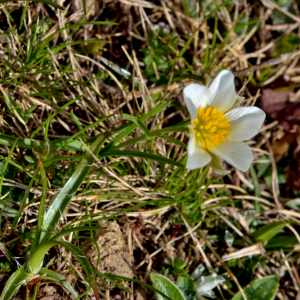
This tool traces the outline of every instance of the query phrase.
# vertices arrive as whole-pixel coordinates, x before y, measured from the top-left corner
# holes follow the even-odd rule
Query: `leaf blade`
[[[184,296],[177,286],[169,279],[168,278],[158,274],[153,274],[153,272],[150,276],[152,282],[154,286],[154,287],[173,300],[185,300]],[[158,300],[165,300],[166,298],[161,295],[157,293],[156,293]]]
[[[82,183],[92,166],[94,159],[92,155],[81,160],[76,169],[68,181],[65,185],[61,190],[58,195],[53,202],[50,207],[44,218],[44,222],[43,222],[41,239],[51,238],[50,237],[55,229],[64,211],[74,195]],[[90,149],[93,154],[97,155],[105,141],[110,133],[104,134],[106,135],[101,135],[92,145]]]
[[[270,300],[274,299],[277,290],[279,286],[279,278],[276,276],[268,276],[261,279],[258,279],[251,282],[244,290],[244,292],[248,300],[255,300],[259,299]],[[244,299],[241,293],[241,291],[234,296],[231,300],[242,300]]]
[[[269,240],[281,231],[285,226],[285,222],[283,221],[276,221],[278,222],[273,222],[269,224],[267,224],[263,226],[257,230],[252,234],[256,241],[261,241],[265,242]]]

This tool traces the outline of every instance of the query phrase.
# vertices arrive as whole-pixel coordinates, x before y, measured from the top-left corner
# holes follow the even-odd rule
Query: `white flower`
[[[265,113],[260,109],[256,107],[247,107],[233,108],[243,99],[236,94],[234,83],[234,75],[229,71],[223,70],[217,76],[209,87],[194,83],[184,88],[183,93],[185,103],[191,116],[190,134],[190,138],[187,149],[188,154],[187,169],[192,170],[209,164],[217,174],[225,174],[227,173],[222,166],[220,158],[224,160],[241,171],[247,171],[254,158],[250,147],[242,141],[250,139],[258,133],[265,119]]]

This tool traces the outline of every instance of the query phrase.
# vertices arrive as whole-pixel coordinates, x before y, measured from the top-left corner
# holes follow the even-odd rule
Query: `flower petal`
[[[186,168],[189,170],[193,170],[199,168],[200,168],[206,165],[211,161],[211,157],[207,151],[203,148],[197,145],[194,136],[194,134],[192,134],[188,143],[187,150],[188,156]]]
[[[264,111],[257,107],[244,107],[240,108],[236,108],[231,110],[224,115],[228,120],[231,126],[229,128],[230,132],[226,138],[233,140],[244,141],[249,139],[256,135],[259,131],[265,119],[266,115]]]
[[[217,76],[209,87],[209,89],[211,92],[211,96],[209,105],[215,107],[216,107],[221,111],[227,111],[235,104],[237,96],[235,90],[234,80],[234,76],[230,71],[224,70],[217,75]]]
[[[208,104],[211,94],[209,89],[205,86],[199,85],[201,84],[192,83],[184,88],[183,91],[184,100],[191,116],[192,122],[194,121],[197,116],[198,110],[199,108],[203,108],[204,107]]]
[[[239,106],[245,99],[245,97],[241,97],[237,95],[237,97],[234,104],[232,108],[235,108]]]
[[[230,171],[225,170],[223,166],[221,161],[220,160],[215,154],[211,153],[209,153],[212,158],[210,165],[215,173],[219,175],[225,175],[230,173]]]
[[[240,141],[230,140],[226,140],[219,145],[209,149],[209,151],[221,158],[233,166],[242,171],[245,172],[249,169],[250,165],[254,158],[250,147],[245,143]]]

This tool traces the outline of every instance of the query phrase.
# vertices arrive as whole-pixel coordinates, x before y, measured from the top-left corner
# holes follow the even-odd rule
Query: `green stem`
[[[116,150],[132,144],[135,144],[140,142],[147,141],[151,140],[157,137],[160,137],[162,134],[174,132],[188,132],[189,129],[186,127],[168,127],[161,129],[152,131],[148,133],[148,136],[146,135],[145,134],[139,137],[134,138],[119,144],[119,145],[114,146],[113,149]]]
[[[30,290],[27,286],[26,289],[26,300],[34,300],[36,299],[38,287],[36,283],[33,288],[33,294],[30,296],[29,294]]]
[[[18,137],[14,142],[10,150],[8,157],[6,159],[4,166],[2,170],[2,174],[0,180],[0,196],[2,192],[2,187],[5,174],[5,172],[7,168],[8,164],[10,160],[10,158],[17,143],[18,139]]]

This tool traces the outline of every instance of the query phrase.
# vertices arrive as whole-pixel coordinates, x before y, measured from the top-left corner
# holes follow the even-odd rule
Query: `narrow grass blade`
[[[91,285],[94,291],[96,299],[100,300],[100,297],[98,291],[96,282],[94,277],[94,273],[92,268],[89,262],[83,252],[79,248],[72,244],[68,242],[52,240],[48,240],[41,243],[31,255],[26,263],[25,272],[30,273],[38,274],[41,272],[42,268],[43,261],[46,254],[51,247],[59,245],[65,248],[74,254],[81,265],[88,278],[88,281]]]
[[[4,166],[2,170],[2,174],[0,180],[0,196],[2,192],[2,187],[5,174],[5,172],[7,168],[10,158],[17,143],[18,139],[16,139],[13,144],[10,150],[8,157],[6,159]]]
[[[128,120],[131,121],[139,127],[147,137],[149,136],[150,132],[142,122],[137,118],[133,116],[126,114],[122,112],[121,111],[121,116],[124,120]]]
[[[82,183],[88,173],[89,172],[94,161],[94,159],[90,154],[87,158],[83,158],[70,178],[53,202],[44,218],[41,238],[50,238],[58,223],[64,211],[74,195]],[[92,145],[90,149],[96,156],[110,133],[105,134],[107,135],[101,135]]]
[[[180,167],[184,167],[184,165],[180,163],[170,159],[157,155],[143,152],[137,151],[116,150],[108,150],[107,152],[103,153],[100,154],[101,157],[106,156],[122,156],[135,157],[139,158],[153,160],[162,163]]]
[[[106,279],[110,281],[115,285],[122,289],[128,293],[132,294],[133,293],[129,290],[123,285],[118,282],[119,281],[115,279],[111,276],[108,275],[110,274],[102,273],[100,272],[95,269],[94,270],[95,274],[97,274],[100,278],[104,277]]]
[[[165,133],[182,132],[187,132],[189,128],[185,127],[182,127],[174,126],[152,131],[150,131],[143,125],[141,126],[143,126],[142,130],[145,134],[142,136],[131,139],[112,147],[112,149],[119,149],[126,146],[137,143],[145,141],[151,140],[157,137],[160,137],[179,145],[186,147],[186,145],[175,139],[171,137],[166,135]],[[134,122],[135,124],[140,121],[137,119]]]
[[[73,112],[73,109],[70,113],[70,115],[77,127],[78,127],[79,131],[83,131],[83,130],[82,124],[81,123],[79,119]],[[84,141],[85,144],[86,142],[86,137],[84,133],[85,132],[83,132],[80,134],[80,138]]]
[[[29,3],[29,1],[27,1],[23,10],[21,18],[19,28],[19,32],[22,28],[23,24],[26,14]]]
[[[56,282],[60,284],[65,288],[75,297],[77,297],[78,296],[76,292],[73,288],[63,276],[56,272],[45,268],[41,268],[38,274],[39,275],[43,277],[42,279],[44,280],[48,280]]]
[[[31,55],[34,50],[37,46],[36,42],[37,34],[39,26],[39,17],[36,22],[36,26],[34,27],[33,32],[31,31],[29,42],[27,45],[27,54],[25,60],[25,64],[28,64],[29,60],[30,62]]]
[[[115,145],[125,137],[129,135],[134,129],[138,127],[137,125],[133,123],[134,124],[126,124],[122,125],[119,129],[114,132],[116,133],[121,131],[124,130],[123,132],[107,145],[104,147],[103,151],[104,151],[114,146]],[[158,105],[149,112],[141,117],[139,120],[140,122],[144,122],[145,121],[149,118],[156,115],[169,105],[169,104],[170,103],[166,102]]]
[[[61,237],[67,234],[74,232],[82,231],[93,230],[102,230],[103,232],[104,228],[103,227],[91,226],[79,226],[81,227],[77,227],[64,230],[52,237],[51,240],[56,240]]]
[[[178,58],[182,57],[191,43],[196,33],[198,33],[198,32],[200,29],[202,25],[202,24],[195,30],[194,31],[192,35],[191,35],[187,41],[184,46],[181,50],[178,55]]]
[[[17,145],[22,148],[27,149],[32,149],[33,145],[33,140],[29,139],[18,139],[19,138],[9,136],[4,134],[0,134],[0,144],[8,146],[12,146],[17,139],[17,141]]]

